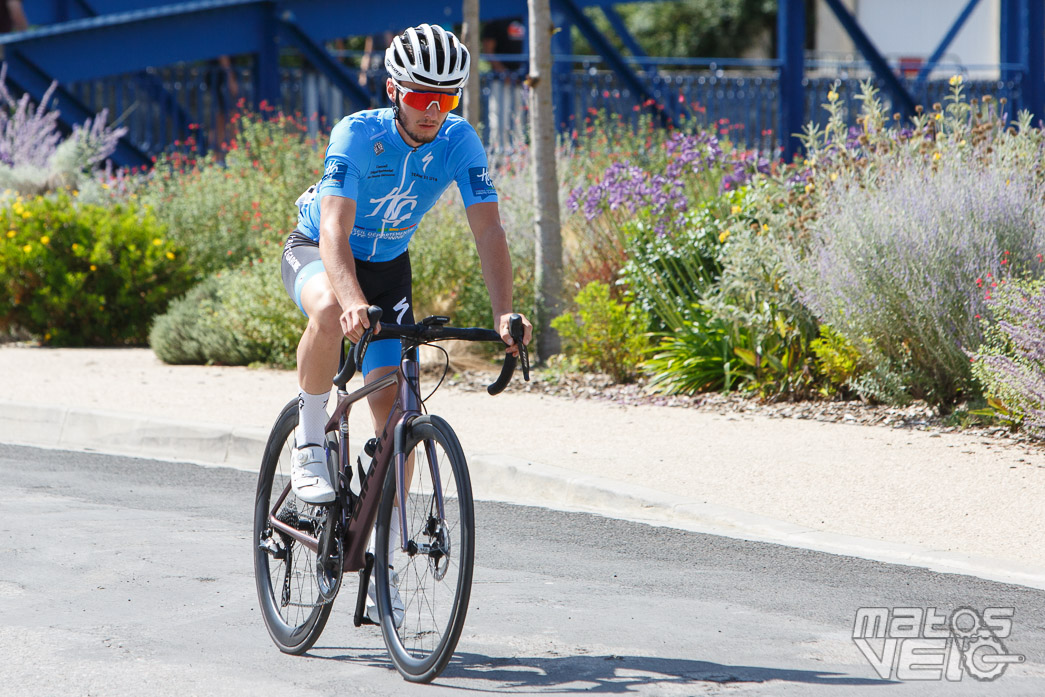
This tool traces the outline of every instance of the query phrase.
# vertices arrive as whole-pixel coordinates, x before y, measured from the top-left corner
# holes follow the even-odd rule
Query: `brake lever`
[[[362,370],[363,359],[373,337],[374,331],[383,313],[382,308],[375,306],[370,306],[368,310],[368,315],[369,327],[364,331],[359,343],[354,345],[351,356],[358,370]]]
[[[517,314],[512,314],[509,319],[509,333],[519,350],[519,362],[522,368],[524,380],[528,382],[530,378],[529,374],[530,370],[528,355],[528,350],[524,342],[524,329],[521,316]]]

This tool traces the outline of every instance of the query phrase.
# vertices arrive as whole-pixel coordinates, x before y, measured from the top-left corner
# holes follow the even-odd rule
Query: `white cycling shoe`
[[[331,485],[326,452],[323,446],[310,445],[300,448],[293,448],[291,455],[292,460],[291,475],[293,493],[303,502],[311,504],[324,504],[333,502],[335,498],[335,492]]]
[[[389,566],[390,580],[390,591],[393,621],[396,630],[402,626],[405,616],[405,608],[398,589],[398,575]],[[366,616],[373,623],[380,624],[380,620],[377,603],[376,573],[372,573],[367,591],[366,610]]]

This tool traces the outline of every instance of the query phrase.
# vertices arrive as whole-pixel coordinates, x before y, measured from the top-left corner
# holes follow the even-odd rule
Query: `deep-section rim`
[[[297,655],[307,652],[319,638],[332,610],[332,601],[314,608],[300,624],[294,625],[287,623],[281,615],[277,606],[269,564],[270,555],[260,547],[261,535],[268,525],[273,480],[279,467],[279,458],[293,435],[298,419],[297,400],[293,400],[283,409],[270,434],[262,459],[255,502],[253,533],[251,538],[254,549],[254,566],[259,605],[266,628],[273,641],[282,652]],[[293,562],[296,568],[300,562],[314,571],[315,557],[308,553],[302,560]],[[285,476],[289,479],[289,470]]]
[[[392,505],[395,498],[395,467],[389,468],[377,522],[377,556],[375,572],[382,631],[389,654],[400,673],[409,681],[430,682],[440,675],[452,657],[463,630],[469,602],[474,559],[474,514],[470,483],[465,458],[457,437],[445,421],[435,416],[421,416],[411,423],[404,445],[408,453],[427,438],[435,440],[446,455],[439,463],[441,469],[448,468],[456,482],[456,496],[447,498],[444,505],[457,507],[460,518],[458,524],[460,528],[456,544],[459,548],[458,575],[452,608],[448,615],[442,636],[434,648],[424,658],[416,659],[404,645],[390,615],[391,607],[388,589],[387,544],[390,515],[399,510]],[[401,583],[413,570],[402,568],[405,553],[398,551],[395,560]],[[414,491],[419,470],[428,473],[427,464],[415,461]],[[411,598],[404,597],[407,613],[404,630],[410,627]],[[441,480],[447,481],[446,473],[441,472]]]

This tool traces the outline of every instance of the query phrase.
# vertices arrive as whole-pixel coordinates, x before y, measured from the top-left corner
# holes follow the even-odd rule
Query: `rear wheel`
[[[463,629],[469,601],[474,557],[474,517],[470,482],[464,455],[456,435],[445,421],[436,416],[421,416],[412,422],[405,440],[405,452],[412,455],[405,511],[406,552],[400,548],[400,540],[392,540],[396,550],[391,560],[387,554],[391,517],[400,513],[396,500],[395,462],[389,469],[376,524],[376,557],[374,570],[382,632],[393,662],[406,679],[417,682],[429,682],[437,677],[450,661]],[[392,599],[397,593],[402,604],[402,619],[397,628]],[[438,507],[437,490],[442,496],[442,514]],[[433,471],[438,471],[438,479],[433,479]]]
[[[331,581],[317,576],[317,557],[311,549],[271,526],[270,514],[279,499],[286,495],[275,515],[276,519],[314,537],[319,537],[333,508],[308,504],[299,500],[290,489],[291,451],[294,445],[294,432],[299,418],[296,399],[285,407],[272,430],[262,459],[255,504],[253,541],[256,583],[261,612],[270,635],[281,651],[292,654],[300,654],[309,650],[320,636],[332,609]]]

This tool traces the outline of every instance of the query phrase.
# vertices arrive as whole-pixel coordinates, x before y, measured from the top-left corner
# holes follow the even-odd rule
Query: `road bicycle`
[[[326,427],[326,449],[337,496],[331,504],[307,505],[292,494],[290,471],[298,409],[296,398],[283,409],[269,436],[261,464],[255,506],[253,538],[256,583],[262,614],[270,636],[282,652],[298,655],[312,648],[326,625],[346,572],[359,572],[354,625],[369,623],[364,609],[371,574],[376,582],[376,601],[383,638],[394,665],[408,681],[432,682],[449,663],[462,632],[469,601],[474,557],[474,524],[472,494],[465,456],[457,437],[445,419],[425,413],[424,403],[442,381],[422,400],[417,347],[448,339],[504,343],[496,332],[483,328],[451,328],[448,317],[430,316],[415,325],[381,325],[380,336],[398,338],[403,346],[398,370],[349,394],[345,386],[359,368],[382,312],[378,307],[369,308],[370,327],[357,344],[344,348],[335,384],[339,398]],[[398,397],[380,436],[368,441],[357,464],[358,488],[352,488],[353,472],[349,457],[349,413],[352,405],[372,393],[398,383]],[[511,315],[510,332],[519,349],[519,358],[507,352],[499,377],[487,389],[492,396],[505,389],[519,362],[526,380],[530,378],[521,316]],[[395,569],[390,569],[389,542],[392,515],[399,517],[400,540],[393,540]],[[402,601],[398,618],[392,610],[393,588]],[[367,546],[376,524],[376,538],[371,550]],[[362,460],[373,456],[365,472]]]

